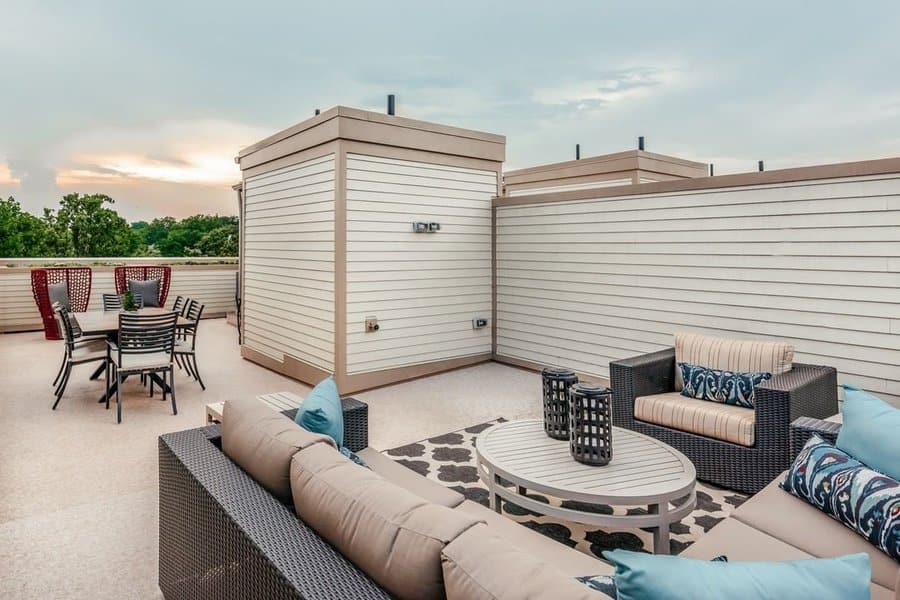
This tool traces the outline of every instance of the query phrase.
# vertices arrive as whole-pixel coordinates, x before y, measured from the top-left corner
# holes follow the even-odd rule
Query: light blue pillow
[[[336,384],[333,377],[329,377],[316,385],[306,397],[298,409],[295,420],[299,425],[311,432],[320,433],[330,436],[335,442],[339,449],[343,446],[344,429],[342,405]]]
[[[900,410],[875,396],[851,386],[844,385],[845,395],[843,406],[843,423],[835,445],[842,450],[870,468],[878,471],[896,480],[900,479]]]
[[[721,599],[760,600],[784,599],[797,600],[868,600],[870,596],[871,564],[867,553],[859,553],[841,557],[778,562],[715,562],[621,550],[604,551],[602,555],[616,566],[615,578],[619,600],[690,600]]]

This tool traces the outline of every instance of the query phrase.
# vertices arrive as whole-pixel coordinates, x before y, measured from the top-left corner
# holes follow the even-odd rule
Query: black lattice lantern
[[[612,427],[610,411],[612,393],[609,388],[585,383],[579,383],[569,387],[569,438],[571,455],[576,461],[593,465],[607,465],[612,457]]]
[[[568,394],[570,386],[577,383],[578,379],[574,371],[569,369],[549,367],[542,370],[543,392],[543,402],[544,424],[545,433],[552,438],[562,440],[569,440],[569,406]]]

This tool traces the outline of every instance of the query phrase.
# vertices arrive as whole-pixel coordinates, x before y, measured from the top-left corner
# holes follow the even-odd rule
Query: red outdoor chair
[[[83,312],[87,310],[90,298],[92,278],[92,271],[90,267],[57,267],[53,268],[40,268],[31,270],[31,278],[33,294],[42,319],[46,340],[58,340],[62,338],[49,296],[48,286],[54,284],[65,282],[67,286],[70,312]]]
[[[171,272],[171,267],[167,266],[157,266],[123,266],[115,267],[114,271],[116,291],[120,296],[127,291],[127,280],[146,281],[156,279],[160,280],[158,304],[164,308],[170,286]]]

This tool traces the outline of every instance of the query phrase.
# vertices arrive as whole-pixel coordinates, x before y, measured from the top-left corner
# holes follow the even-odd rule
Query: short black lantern
[[[569,439],[571,456],[578,462],[594,465],[607,465],[612,457],[612,428],[610,408],[612,394],[610,389],[602,386],[585,383],[579,383],[569,387]]]
[[[578,379],[574,371],[563,368],[548,367],[542,370],[544,426],[545,432],[549,437],[560,440],[569,440],[569,423],[568,394],[570,386],[577,383]]]

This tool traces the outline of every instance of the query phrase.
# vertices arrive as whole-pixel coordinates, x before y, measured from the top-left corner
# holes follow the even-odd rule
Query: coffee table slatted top
[[[648,502],[661,497],[676,497],[680,494],[689,494],[695,485],[696,473],[693,464],[681,453],[667,445],[645,435],[621,428],[613,428],[613,456],[611,462],[604,466],[585,465],[572,459],[568,442],[547,438],[541,420],[525,420],[498,424],[477,437],[476,449],[483,460],[493,466],[496,472],[518,482],[530,482],[529,488],[561,497],[575,499],[582,497],[585,501]]]

